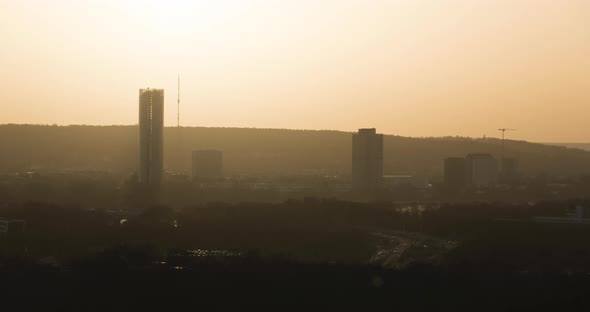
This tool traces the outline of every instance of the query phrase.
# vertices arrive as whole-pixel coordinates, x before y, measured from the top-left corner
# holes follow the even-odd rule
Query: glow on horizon
[[[1,104],[0,123],[87,124],[137,124],[137,94],[139,88],[152,87],[166,89],[166,124],[172,126],[176,121],[176,74],[182,74],[182,124],[188,126],[224,126],[274,128],[354,130],[361,127],[374,127],[383,133],[413,136],[498,136],[499,127],[518,128],[509,138],[551,142],[590,142],[587,120],[590,114],[590,3],[584,0],[561,1],[541,0],[433,0],[429,1],[303,0],[266,1],[262,0],[173,1],[157,0],[65,0],[43,1],[0,1],[0,62]]]

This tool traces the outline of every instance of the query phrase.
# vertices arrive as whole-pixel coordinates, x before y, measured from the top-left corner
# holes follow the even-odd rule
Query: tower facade
[[[158,186],[161,184],[163,172],[163,149],[164,139],[163,135],[164,125],[164,89],[139,89],[139,162],[138,175],[139,183],[154,186]]]
[[[376,134],[376,129],[373,128],[369,129],[359,129],[358,133],[353,134],[352,141],[352,184],[354,189],[361,191],[375,191],[379,186],[383,176],[383,134]]]

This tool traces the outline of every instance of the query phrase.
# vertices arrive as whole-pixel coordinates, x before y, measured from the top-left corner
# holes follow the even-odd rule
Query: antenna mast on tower
[[[182,154],[183,147],[182,140],[180,124],[180,74],[178,74],[177,79],[177,150],[176,152],[178,153],[177,158],[178,156],[177,161],[179,168],[182,168],[184,161]]]
[[[501,169],[504,170],[504,161],[505,157],[504,152],[505,136],[505,132],[508,131],[514,131],[517,129],[503,128],[499,128],[498,130],[502,132],[501,144],[502,148],[501,153],[501,160],[500,165],[501,163]]]
[[[177,126],[179,129],[180,125],[180,76],[178,73],[178,82],[177,99]]]

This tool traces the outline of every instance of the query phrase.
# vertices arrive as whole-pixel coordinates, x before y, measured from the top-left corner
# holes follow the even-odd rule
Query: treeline
[[[164,206],[154,206],[139,213],[117,212],[102,210],[83,210],[75,206],[57,205],[32,202],[20,205],[0,205],[0,217],[7,219],[21,219],[26,221],[26,232],[20,236],[5,237],[0,247],[0,264],[8,259],[18,259],[35,262],[49,257],[60,263],[71,263],[124,246],[140,249],[145,259],[165,259],[169,250],[205,249],[253,251],[262,258],[280,257],[299,263],[339,263],[366,264],[380,241],[374,233],[414,232],[459,242],[457,246],[442,262],[451,269],[501,271],[537,270],[590,272],[590,252],[587,248],[590,238],[590,228],[582,225],[555,225],[539,224],[529,221],[532,216],[564,216],[574,202],[546,202],[535,204],[450,204],[439,206],[401,205],[378,203],[357,203],[342,201],[309,199],[305,201],[290,201],[280,204],[258,203],[243,203],[239,204],[213,203],[197,205],[176,211]]]
[[[319,173],[338,174],[349,174],[351,159],[351,133],[335,131],[290,130],[268,129],[181,127],[183,128],[165,128],[165,166],[168,170],[189,172],[190,166],[190,152],[194,149],[219,149],[224,151],[224,171],[229,174],[315,174]],[[1,125],[0,132],[0,171],[24,170],[30,168],[112,170],[118,172],[129,172],[136,170],[137,148],[137,126],[54,126],[32,125]],[[499,139],[475,139],[456,137],[432,138],[414,138],[386,135],[384,145],[384,165],[386,174],[400,174],[441,175],[443,159],[450,156],[463,156],[469,153],[491,153],[499,157],[501,150]],[[590,173],[590,153],[582,150],[517,141],[506,140],[506,156],[519,157],[522,173],[529,174],[577,175]]]

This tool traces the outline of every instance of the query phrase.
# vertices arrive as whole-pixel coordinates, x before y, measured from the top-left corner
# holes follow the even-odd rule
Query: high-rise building
[[[472,186],[479,188],[484,187],[490,187],[496,184],[498,180],[498,162],[496,158],[489,154],[469,154],[466,158],[468,183]]]
[[[148,89],[139,89],[139,160],[138,177],[139,183],[158,187],[161,183],[163,172],[163,151],[164,109],[164,89]]]
[[[192,175],[193,181],[208,180],[213,180],[218,179],[222,177],[222,163],[223,155],[222,151],[216,150],[194,150],[192,153]]]
[[[376,129],[372,128],[370,129],[359,129],[358,133],[353,134],[352,141],[352,185],[356,190],[365,191],[372,191],[378,188],[381,182],[383,175],[383,134],[376,134]]]
[[[467,186],[467,163],[465,158],[457,157],[450,157],[445,159],[444,164],[444,182],[446,187],[450,190],[460,190]]]

